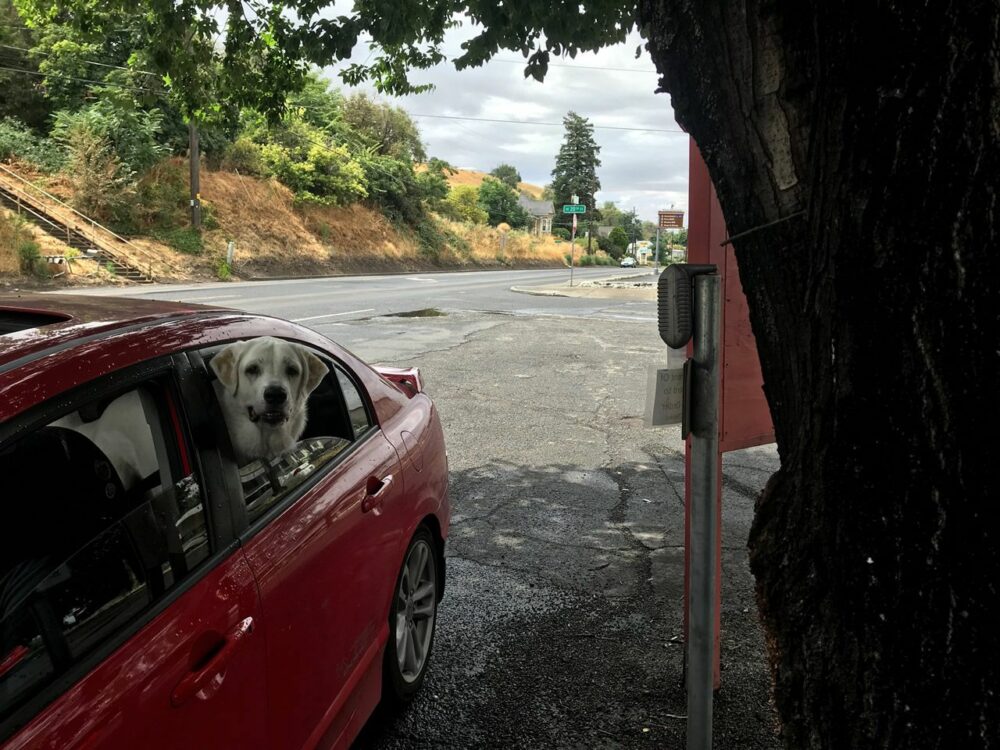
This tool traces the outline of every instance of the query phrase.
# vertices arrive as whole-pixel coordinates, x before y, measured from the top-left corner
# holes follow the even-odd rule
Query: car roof
[[[133,299],[120,297],[27,293],[0,294],[0,368],[22,358],[43,353],[48,349],[61,348],[97,334],[106,334],[125,329],[154,324],[165,320],[195,316],[208,313],[231,312],[222,308],[166,301]]]

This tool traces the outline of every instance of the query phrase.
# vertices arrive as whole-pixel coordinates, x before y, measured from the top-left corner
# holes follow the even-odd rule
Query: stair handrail
[[[172,263],[143,248],[138,246],[101,224],[91,217],[88,217],[50,193],[1,164],[0,170],[17,180],[40,193],[68,210],[93,226],[98,227],[128,246],[148,262],[154,261],[162,264],[172,270],[176,270]]]

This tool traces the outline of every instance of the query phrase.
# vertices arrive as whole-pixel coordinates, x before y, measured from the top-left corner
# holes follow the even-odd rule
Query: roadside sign
[[[564,214],[581,214],[585,213],[586,209],[585,205],[581,204],[564,204],[562,210]]]
[[[662,210],[658,211],[659,229],[679,229],[683,228],[684,211]]]

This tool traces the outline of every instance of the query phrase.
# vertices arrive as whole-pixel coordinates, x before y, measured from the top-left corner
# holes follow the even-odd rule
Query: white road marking
[[[214,296],[194,297],[183,300],[190,303],[200,303],[208,301],[218,302],[219,301],[237,299],[241,298],[243,295],[236,294],[234,295]]]
[[[374,308],[365,309],[329,314],[305,317],[304,318],[294,319],[291,321],[297,323],[325,318],[335,317],[354,314],[358,314],[367,312],[371,312],[375,310]]]
[[[437,279],[426,278],[416,277],[406,277],[406,280],[412,281],[432,283],[439,283]]]

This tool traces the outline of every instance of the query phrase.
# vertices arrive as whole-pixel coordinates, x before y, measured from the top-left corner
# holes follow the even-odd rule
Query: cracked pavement
[[[665,362],[666,352],[651,325],[604,320],[517,316],[451,311],[445,318],[365,320],[351,330],[355,352],[373,362],[419,366],[441,414],[449,450],[453,523],[449,538],[447,591],[440,610],[431,669],[421,694],[401,717],[375,716],[356,745],[361,748],[584,747],[683,747],[685,694],[682,684],[683,506],[683,446],[677,427],[647,429],[642,422],[647,365]],[[773,446],[730,453],[724,462],[722,687],[714,707],[716,748],[779,748],[768,693],[768,675],[745,548],[754,498],[778,463]],[[388,340],[422,341],[429,349],[418,354],[409,347],[389,358]]]

